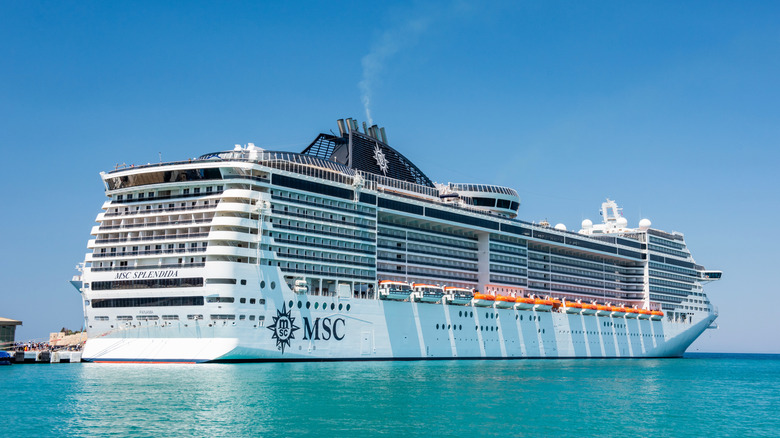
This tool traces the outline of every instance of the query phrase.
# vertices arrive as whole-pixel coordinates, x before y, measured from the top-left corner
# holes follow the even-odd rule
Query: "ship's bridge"
[[[472,205],[489,210],[498,214],[508,216],[513,218],[517,216],[517,212],[520,205],[520,199],[518,193],[513,189],[496,185],[478,184],[449,183],[446,187],[447,191],[456,194],[463,199],[470,199]]]
[[[710,281],[719,280],[722,278],[722,271],[718,270],[703,270],[700,275],[701,275],[702,280],[706,281]]]

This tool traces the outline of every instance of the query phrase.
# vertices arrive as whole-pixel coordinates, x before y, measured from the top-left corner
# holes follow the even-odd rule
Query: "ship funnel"
[[[343,138],[345,136],[347,131],[345,127],[345,124],[344,119],[338,119],[337,122],[340,134]]]
[[[385,128],[383,127],[381,128],[380,129],[381,141],[386,144],[387,144],[387,140],[385,132]]]
[[[366,122],[362,122],[363,129],[363,133],[367,135],[368,135],[368,128]]]
[[[377,125],[373,125],[371,128],[371,136],[376,139],[379,139],[379,129]]]

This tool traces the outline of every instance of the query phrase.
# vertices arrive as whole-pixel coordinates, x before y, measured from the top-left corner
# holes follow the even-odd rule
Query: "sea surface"
[[[653,359],[365,362],[162,365],[124,364],[26,364],[0,367],[0,428],[5,436],[23,437],[34,436],[367,436],[497,436],[780,436],[780,355],[691,354],[681,359]]]

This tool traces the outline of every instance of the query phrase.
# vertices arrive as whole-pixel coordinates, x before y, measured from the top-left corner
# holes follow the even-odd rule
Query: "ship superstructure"
[[[630,229],[614,200],[602,204],[602,224],[584,221],[579,232],[516,220],[521,198],[514,189],[492,185],[463,183],[436,184],[403,155],[388,145],[384,129],[339,119],[339,134],[321,134],[301,153],[264,150],[251,144],[185,161],[126,167],[102,174],[108,199],[98,217],[81,274],[73,282],[83,295],[88,339],[83,358],[95,361],[211,361],[565,357],[677,357],[716,319],[716,313],[701,285],[722,275],[695,264],[681,234],[654,230],[647,219]]]

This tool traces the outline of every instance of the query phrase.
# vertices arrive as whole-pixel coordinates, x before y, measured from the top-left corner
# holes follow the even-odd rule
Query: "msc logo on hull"
[[[303,316],[303,340],[316,341],[322,340],[327,341],[332,339],[336,341],[340,341],[344,339],[346,322],[344,318],[336,317],[314,318],[313,322],[309,317]],[[266,327],[273,332],[272,339],[275,339],[277,348],[284,354],[285,348],[291,346],[291,342],[295,337],[295,331],[301,329],[295,323],[296,318],[292,316],[292,308],[288,311],[285,304],[281,310],[277,309],[277,316],[273,316],[273,324]]]
[[[338,318],[332,319],[327,317],[321,319],[316,317],[312,325],[308,317],[304,317],[304,325],[303,340],[326,340],[335,339],[336,341],[340,341],[344,339],[345,333],[344,334],[345,320],[342,318]]]
[[[284,353],[285,346],[290,347],[292,339],[295,339],[294,332],[300,328],[294,325],[295,319],[291,314],[292,310],[293,309],[287,310],[285,304],[281,310],[281,311],[277,309],[277,316],[273,317],[273,324],[268,327],[268,329],[273,331],[272,339],[276,339],[276,345],[279,350]]]

